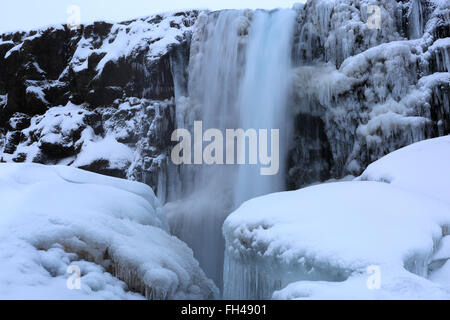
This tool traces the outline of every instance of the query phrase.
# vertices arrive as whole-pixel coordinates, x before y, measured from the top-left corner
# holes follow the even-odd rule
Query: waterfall
[[[225,134],[226,129],[270,129],[280,129],[280,170],[276,176],[260,176],[259,165],[198,165],[181,167],[180,176],[181,191],[178,200],[167,204],[166,209],[170,221],[172,232],[191,247],[205,272],[222,288],[224,242],[221,230],[223,222],[227,215],[244,201],[256,196],[284,190],[285,176],[283,164],[287,155],[282,151],[288,149],[283,147],[288,134],[286,123],[288,98],[291,86],[291,57],[295,19],[296,15],[294,10],[256,11],[227,10],[223,11],[201,14],[198,19],[192,39],[190,51],[188,96],[177,96],[177,127],[192,130],[194,120],[203,120],[203,130],[212,128],[219,129]]]
[[[287,151],[286,140],[289,130],[286,119],[287,112],[286,108],[291,82],[291,56],[295,16],[295,12],[291,10],[280,10],[271,13],[260,11],[255,12],[249,34],[249,42],[247,52],[247,62],[241,88],[242,89],[239,103],[240,117],[240,127],[247,129],[280,129],[280,159],[287,158],[283,151]],[[279,172],[273,176],[263,176],[259,174],[257,166],[243,166],[238,169],[238,175],[235,189],[234,202],[236,206],[249,199],[258,196],[284,190],[284,162],[282,159]]]

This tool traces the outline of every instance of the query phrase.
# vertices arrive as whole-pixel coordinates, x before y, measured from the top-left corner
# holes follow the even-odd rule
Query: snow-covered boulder
[[[377,181],[354,181],[323,184],[291,192],[273,194],[248,201],[227,218],[223,229],[226,241],[225,264],[224,269],[225,297],[275,299],[426,299],[431,298],[450,299],[450,288],[447,282],[450,252],[448,244],[450,220],[448,155],[450,151],[449,136],[422,142],[395,152],[373,164],[359,179]]]
[[[215,297],[217,290],[212,281],[207,279],[194,257],[191,250],[182,242],[168,233],[168,225],[160,204],[150,187],[143,184],[103,176],[64,166],[46,166],[34,164],[0,164],[0,263],[2,271],[0,275],[0,299],[139,299],[202,299]],[[67,282],[71,274],[67,273],[69,266],[74,266],[70,273],[79,268],[81,272],[81,290],[68,290]]]

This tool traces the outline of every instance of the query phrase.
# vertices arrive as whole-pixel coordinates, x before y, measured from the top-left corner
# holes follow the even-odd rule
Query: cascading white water
[[[203,120],[203,130],[213,128],[221,130],[225,134],[225,129],[268,129],[270,142],[270,129],[280,129],[280,141],[287,135],[286,116],[286,106],[291,85],[291,59],[295,14],[294,10],[254,11],[227,10],[200,15],[192,39],[189,72],[188,97],[177,97],[177,126],[191,129],[195,120]],[[166,207],[173,233],[183,240],[191,247],[205,272],[222,288],[224,244],[221,228],[224,220],[229,213],[243,202],[255,196],[284,190],[284,174],[282,165],[276,176],[260,176],[259,166],[247,165],[238,166],[220,165],[196,165],[181,167],[181,193],[177,202],[169,203]],[[283,148],[283,141],[280,147],[280,163],[284,163],[287,148]]]
[[[287,112],[286,107],[290,90],[292,65],[291,59],[295,14],[294,10],[279,10],[274,12],[256,11],[254,15],[249,33],[249,41],[246,55],[247,59],[244,77],[242,81],[239,104],[240,118],[240,128],[249,129],[280,129],[280,167],[277,175],[271,176],[263,176],[259,174],[259,166],[252,166],[248,165],[239,167],[235,188],[234,199],[235,206],[239,206],[243,202],[251,198],[278,191],[284,190],[284,160],[286,156],[287,146],[285,142],[289,129],[286,119]]]
[[[245,56],[242,49],[245,45],[248,20],[244,12],[232,10],[199,15],[192,39],[189,72],[188,97],[177,97],[177,126],[192,131],[194,120],[202,120],[204,128],[216,128],[222,130],[233,127],[237,122],[236,111],[241,74]],[[200,165],[183,166],[180,171],[180,193],[176,196],[181,200],[167,204],[166,209],[173,233],[188,244],[194,250],[195,256],[208,276],[216,282],[217,286],[221,288],[224,245],[221,227],[226,216],[231,210],[231,200],[234,172],[234,168],[216,165],[211,167]]]

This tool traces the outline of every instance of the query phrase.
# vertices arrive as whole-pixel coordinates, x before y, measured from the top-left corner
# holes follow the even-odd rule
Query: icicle
[[[409,24],[408,33],[410,39],[417,39],[423,36],[424,29],[424,18],[423,14],[424,14],[422,5],[421,0],[411,0],[408,15],[408,20]]]

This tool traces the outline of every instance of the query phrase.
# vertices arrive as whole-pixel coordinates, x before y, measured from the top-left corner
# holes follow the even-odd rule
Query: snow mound
[[[326,300],[340,299],[346,300],[422,300],[449,299],[449,294],[442,287],[414,274],[397,270],[397,272],[387,273],[381,273],[382,277],[382,290],[373,289],[369,291],[367,283],[371,276],[370,272],[353,276],[344,282],[306,281],[296,282],[289,285],[284,289],[274,293],[273,299],[278,300],[301,300],[305,299]]]
[[[450,203],[450,170],[448,167],[448,162],[450,158],[450,135],[438,138],[432,139],[419,142],[398,150],[390,154],[371,164],[357,180],[364,180],[386,182],[399,187],[426,195]]]
[[[168,225],[161,206],[150,187],[143,184],[103,176],[64,166],[45,166],[33,164],[0,164],[0,200],[2,207],[0,218],[0,262],[2,269],[0,276],[0,299],[143,299],[201,299],[214,297],[217,292],[213,283],[205,277],[190,249],[182,242],[168,233]],[[77,266],[81,271],[81,290],[69,290],[66,284],[71,274],[67,273],[68,266]]]
[[[109,168],[122,168],[127,166],[133,161],[134,157],[133,158],[134,153],[132,149],[125,145],[118,142],[113,136],[108,136],[103,139],[100,139],[84,145],[80,153],[75,161],[71,165],[75,167],[81,167],[90,165],[96,161],[103,160],[109,161]]]
[[[448,275],[450,251],[448,241],[450,218],[448,162],[450,137],[443,137],[418,143],[393,153],[371,165],[359,179],[377,181],[354,181],[323,184],[291,192],[272,194],[246,202],[226,220],[223,229],[226,242],[225,283],[225,296],[252,299],[356,299],[449,299]],[[379,274],[379,287],[370,286],[371,282]]]

